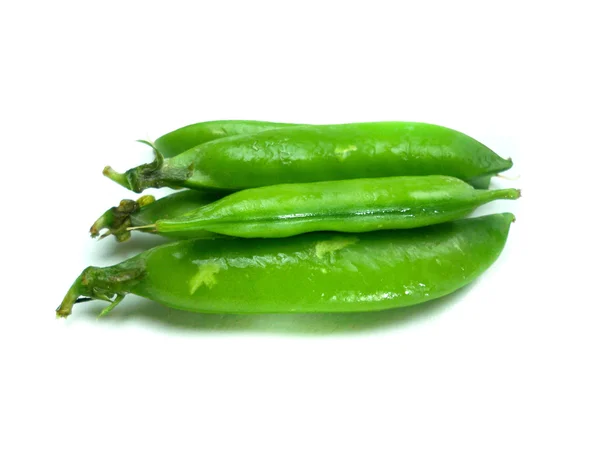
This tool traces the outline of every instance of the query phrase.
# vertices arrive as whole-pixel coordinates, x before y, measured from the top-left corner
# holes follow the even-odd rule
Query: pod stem
[[[96,294],[99,296],[93,297],[81,297],[88,293],[89,289],[84,286],[86,274],[85,270],[76,280],[70,288],[59,306],[56,310],[56,314],[57,318],[67,318],[72,312],[73,305],[92,300],[101,300],[109,302],[111,304],[102,310],[99,317],[105,316],[124,298],[125,294],[116,294],[112,300],[109,296],[102,294]]]
[[[138,141],[153,147],[155,155],[155,159],[151,163],[143,164],[128,170],[123,174],[116,172],[109,165],[103,170],[104,175],[124,187],[137,193],[143,192],[146,188],[174,187],[172,188],[182,187],[186,180],[192,176],[193,172],[193,165],[186,164],[182,166],[176,162],[170,165],[166,164],[163,155],[150,143],[146,141]]]
[[[133,258],[118,265],[104,268],[92,267],[86,268],[70,287],[62,302],[56,310],[56,317],[65,318],[71,314],[73,305],[93,299],[106,301],[110,303],[99,315],[104,316],[114,309],[131,290],[146,274],[144,258]]]
[[[126,173],[121,173],[117,172],[110,166],[106,166],[103,170],[103,175],[129,190],[132,190],[129,180]]]
[[[124,173],[120,173],[116,171],[110,166],[106,166],[103,170],[103,175],[129,190],[133,190],[135,192],[140,192],[132,181],[131,177],[131,173],[135,171],[151,168],[154,169],[158,169],[162,166],[163,160],[162,156],[151,142],[143,140],[138,140],[135,142],[139,142],[149,146],[154,150],[156,157],[155,161],[149,164],[145,164],[134,169],[128,171]]]
[[[114,235],[118,242],[122,242],[129,239],[130,235],[128,228],[132,225],[132,216],[139,212],[141,208],[155,201],[155,197],[148,195],[140,197],[137,201],[126,199],[122,200],[118,206],[109,209],[98,219],[94,223],[90,229],[90,233],[93,238],[97,237],[104,238],[110,235]],[[107,230],[104,234],[100,235],[100,232],[105,229]]]
[[[66,318],[71,314],[73,306],[81,295],[81,284],[82,276],[80,275],[75,281],[70,288],[59,306],[56,310],[56,314],[57,318]]]

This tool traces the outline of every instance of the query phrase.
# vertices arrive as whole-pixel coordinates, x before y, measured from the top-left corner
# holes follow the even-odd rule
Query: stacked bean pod
[[[113,267],[87,267],[72,285],[56,313],[66,318],[76,303],[96,298],[110,303],[101,314],[110,312],[129,292],[174,308],[199,312],[232,313],[335,312],[372,311],[411,305],[444,296],[471,282],[493,264],[503,250],[514,215],[506,213],[466,219],[477,207],[494,200],[519,198],[519,189],[487,189],[493,176],[512,167],[511,159],[504,159],[478,141],[455,130],[425,123],[389,122],[330,125],[303,125],[250,121],[217,121],[194,124],[174,131],[149,144],[154,148],[156,160],[120,174],[107,166],[103,174],[133,192],[162,187],[185,189],[157,200],[147,194],[136,200],[125,200],[102,215],[90,229],[93,237],[113,235],[119,241],[128,240],[135,231],[156,233],[176,240],[146,251]]]

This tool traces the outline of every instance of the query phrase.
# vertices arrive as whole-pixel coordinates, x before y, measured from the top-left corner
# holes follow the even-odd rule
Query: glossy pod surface
[[[211,240],[188,240],[156,247],[118,265],[106,268],[88,267],[77,279],[56,312],[59,316],[67,317],[80,296],[115,300],[109,310],[128,293],[140,295],[174,308],[200,312],[233,313],[349,312],[378,310],[400,307],[435,299],[463,287],[485,271],[499,256],[504,246],[513,217],[510,212],[409,230],[383,231],[363,234],[313,233],[285,239]]]
[[[175,186],[197,189],[237,190],[269,185],[363,178],[426,175],[447,175],[485,185],[491,175],[511,168],[512,161],[503,159],[483,144],[460,132],[436,125],[405,122],[381,122],[332,125],[296,126],[221,139],[205,143],[166,160],[157,152],[157,159],[152,163],[143,165],[120,174],[109,167],[105,168],[105,175],[129,189],[139,193],[148,187]]]
[[[387,229],[415,228],[462,218],[481,205],[497,199],[517,199],[521,193],[515,189],[493,190],[477,190],[465,182],[448,176],[423,176],[419,177],[395,177],[333,181],[301,184],[277,185],[239,191],[182,216],[169,220],[161,220],[156,223],[156,231],[161,235],[177,237],[196,237],[198,233],[212,232],[237,237],[281,238],[314,231],[334,231],[356,233]]]
[[[242,120],[221,120],[217,121],[202,122],[186,126],[166,134],[157,139],[154,143],[155,148],[161,152],[166,157],[171,157],[179,154],[198,145],[214,140],[244,134],[251,134],[277,128],[296,126],[296,124],[281,123],[260,121]]]
[[[215,192],[211,192],[187,190],[183,190],[166,196],[142,208],[132,219],[132,226],[140,226],[153,223],[162,219],[174,219],[195,210],[196,209],[210,204],[222,198],[222,194]]]
[[[91,237],[99,237],[101,230],[106,230],[101,237],[106,237],[113,234],[118,242],[129,240],[131,233],[128,228],[150,225],[161,219],[170,219],[178,217],[223,197],[216,192],[208,192],[189,190],[185,190],[164,197],[156,201],[153,196],[143,196],[137,200],[123,199],[118,206],[108,209],[90,228]],[[201,233],[196,237],[202,237]]]

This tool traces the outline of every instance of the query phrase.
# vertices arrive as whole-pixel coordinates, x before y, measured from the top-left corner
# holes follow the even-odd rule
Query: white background
[[[463,448],[599,448],[599,397],[598,189],[599,115],[598,24],[591,2],[376,2],[82,2],[3,2],[0,7],[1,221],[1,291],[0,448],[238,448]],[[206,316],[170,311],[147,300],[129,296],[109,317],[95,319],[103,304],[78,304],[69,320],[55,320],[54,309],[84,266],[114,264],[151,244],[139,237],[119,247],[112,239],[94,243],[86,233],[93,220],[108,207],[134,195],[100,175],[106,163],[121,170],[151,159],[151,153],[134,139],[153,139],[182,125],[207,120],[236,118],[311,123],[395,120],[434,122],[464,131],[516,162],[508,175],[521,177],[516,181],[496,180],[496,185],[522,187],[524,197],[517,202],[499,202],[479,212],[512,210],[517,216],[503,256],[476,284],[452,297],[405,310],[350,316]]]

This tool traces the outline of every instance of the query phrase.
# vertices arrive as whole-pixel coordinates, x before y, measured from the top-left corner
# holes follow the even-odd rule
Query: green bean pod
[[[414,228],[458,219],[466,216],[479,206],[497,199],[516,199],[521,195],[518,189],[486,190],[477,190],[461,180],[446,176],[424,176],[420,177],[393,177],[268,186],[240,191],[178,217],[158,220],[154,226],[142,227],[146,231],[151,230],[166,237],[193,238],[209,232],[236,237],[251,238],[282,238],[313,231],[332,231],[358,233],[386,229],[399,229]]]
[[[202,122],[186,126],[166,134],[160,137],[154,141],[154,146],[164,157],[172,157],[203,143],[222,138],[246,134],[251,134],[268,130],[293,126],[298,126],[295,124],[245,120],[220,120],[216,121]]]
[[[90,233],[93,238],[99,237],[104,238],[113,234],[118,242],[123,242],[129,239],[131,235],[130,227],[136,227],[143,231],[147,231],[142,227],[154,224],[157,220],[176,218],[219,199],[223,196],[216,192],[186,190],[174,193],[157,200],[153,196],[147,195],[141,197],[137,200],[123,199],[118,206],[110,208],[97,219],[90,229]],[[216,237],[211,233],[206,232],[206,237]],[[200,233],[197,238],[204,237]],[[106,231],[101,235],[99,233],[104,230]]]
[[[411,305],[444,296],[468,284],[485,271],[499,256],[505,244],[514,215],[505,213],[408,230],[381,231],[362,234],[312,233],[285,239],[186,240],[155,247],[117,265],[105,268],[87,267],[75,281],[57,310],[57,316],[67,317],[75,303],[93,298],[112,302],[102,313],[107,313],[130,292],[177,309],[209,313],[266,313],[351,312],[381,310]]]
[[[381,122],[334,125],[313,125],[286,127],[210,141],[165,160],[157,149],[155,161],[129,170],[121,175],[108,166],[104,170],[105,175],[133,192],[141,192],[147,188],[168,186],[232,191],[269,185],[363,178],[427,175],[448,175],[467,181],[473,180],[478,185],[489,183],[489,177],[512,167],[512,161],[503,159],[483,144],[460,132],[436,125],[405,122]]]

